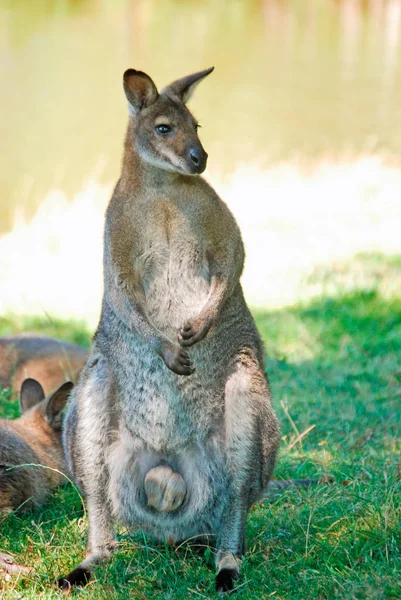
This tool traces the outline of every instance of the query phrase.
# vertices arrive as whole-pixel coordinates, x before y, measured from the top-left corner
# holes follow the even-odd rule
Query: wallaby
[[[88,351],[76,345],[60,340],[53,339],[48,337],[25,333],[8,337],[0,338],[0,387],[10,388],[19,396],[22,383],[26,378],[32,378],[40,381],[46,395],[50,394],[63,383],[70,380],[74,382],[88,359]]]
[[[76,569],[58,581],[61,588],[84,584],[90,579],[92,566],[106,558],[115,546],[114,521],[138,526],[158,539],[176,542],[198,536],[215,536],[218,591],[232,590],[244,550],[245,523],[250,506],[263,494],[273,470],[279,442],[279,431],[265,372],[264,348],[239,283],[245,257],[240,232],[230,210],[200,175],[206,167],[207,155],[199,140],[197,122],[185,105],[196,86],[213,68],[177,80],[159,93],[149,75],[129,68],[123,78],[130,115],[125,144],[122,172],[107,210],[104,239],[104,293],[101,317],[93,342],[92,355],[81,374],[67,410],[63,440],[68,464],[86,497],[89,525],[87,556]]]
[[[68,471],[64,457],[61,438],[62,410],[65,406],[69,394],[73,386],[71,382],[64,383],[49,397],[45,398],[44,391],[40,383],[30,378],[23,382],[20,394],[21,417],[14,420],[0,420],[0,513],[6,513],[18,509],[25,509],[41,505],[53,488],[61,484],[65,478],[58,471],[67,475]],[[31,466],[19,466],[35,464],[50,468]]]

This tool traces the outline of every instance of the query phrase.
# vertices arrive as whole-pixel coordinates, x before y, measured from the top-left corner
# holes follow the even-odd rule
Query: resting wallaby
[[[245,522],[251,505],[263,494],[273,470],[279,442],[279,431],[264,370],[265,363],[263,345],[243,296],[239,280],[243,269],[244,252],[240,231],[228,208],[201,176],[208,158],[198,138],[196,121],[185,105],[197,83],[213,70],[207,70],[177,80],[159,94],[151,78],[142,72],[130,69],[123,76],[130,114],[121,176],[107,210],[104,241],[104,294],[100,322],[93,341],[92,356],[82,372],[67,411],[63,441],[69,466],[86,497],[89,525],[87,554],[80,566],[58,581],[62,589],[89,581],[92,566],[108,556],[114,546],[114,521],[140,526],[150,535],[173,542],[204,535],[216,536],[217,590],[230,590],[239,571],[240,558],[244,551]]]
[[[88,351],[76,345],[63,341],[31,334],[20,334],[0,339],[0,387],[13,389],[17,395],[19,395],[22,383],[27,377],[39,380],[47,396],[64,382],[70,380],[75,381],[88,358]]]
[[[14,420],[0,420],[0,512],[10,512],[18,508],[25,509],[42,504],[53,488],[61,484],[64,479],[60,473],[50,469],[56,469],[66,474],[68,472],[63,453],[61,439],[62,412],[73,385],[70,381],[65,383],[49,397],[45,398],[43,387],[35,379],[26,379],[22,385],[20,395],[21,417]],[[49,468],[26,466],[18,465],[39,464]]]

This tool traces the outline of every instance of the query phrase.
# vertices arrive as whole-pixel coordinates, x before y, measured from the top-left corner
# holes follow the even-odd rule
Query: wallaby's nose
[[[193,163],[197,166],[198,166],[200,161],[199,158],[198,154],[195,150],[191,150],[190,153],[190,157]]]
[[[205,170],[208,154],[201,148],[192,148],[189,152],[189,156],[194,168],[194,173],[201,173]]]

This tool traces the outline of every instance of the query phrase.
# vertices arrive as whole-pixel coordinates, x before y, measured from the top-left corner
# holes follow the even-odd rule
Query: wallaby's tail
[[[148,505],[161,512],[165,513],[174,511],[183,503],[186,492],[186,485],[184,479],[177,473],[173,472],[169,466],[165,465],[160,465],[149,470],[145,477],[144,484],[146,495],[147,495]]]
[[[303,479],[281,480],[273,480],[269,481],[268,486],[266,492],[268,494],[272,492],[280,491],[291,487],[300,486],[305,487],[303,486],[323,485],[330,484],[334,483],[334,479],[331,475],[326,475],[318,479]]]

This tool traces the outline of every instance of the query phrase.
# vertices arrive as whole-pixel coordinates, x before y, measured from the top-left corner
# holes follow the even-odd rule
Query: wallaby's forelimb
[[[179,339],[181,346],[188,347],[202,340],[206,336],[216,319],[219,313],[227,294],[228,287],[226,279],[213,276],[210,283],[210,290],[208,300],[201,312],[197,317],[185,323],[180,332]]]
[[[233,289],[239,278],[242,271],[244,256],[242,244],[238,244],[235,248],[236,256],[221,256],[219,261],[213,256],[210,250],[206,254],[208,260],[210,277],[210,287],[207,301],[201,312],[198,316],[184,324],[180,332],[179,339],[181,346],[188,347],[204,339],[218,317],[222,309],[227,298],[232,293]]]
[[[142,285],[139,281],[133,281],[132,273],[127,273],[124,266],[127,257],[133,257],[133,250],[129,247],[125,247],[114,253],[114,262],[113,267],[114,277],[109,277],[107,281],[107,288],[106,293],[109,297],[111,307],[117,315],[129,329],[135,329],[139,334],[162,359],[168,368],[179,375],[191,375],[194,371],[188,352],[177,343],[172,341],[156,328],[147,315],[146,306],[146,300]],[[118,264],[120,256],[122,264]],[[121,245],[121,239],[118,244]]]

